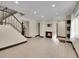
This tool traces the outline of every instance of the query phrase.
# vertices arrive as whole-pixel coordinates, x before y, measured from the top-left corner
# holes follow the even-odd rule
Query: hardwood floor
[[[58,39],[54,39],[42,38],[37,37],[35,38],[29,38],[27,43],[22,44],[8,49],[0,51],[0,57],[3,58],[8,58],[6,57],[11,58],[73,58],[77,57],[73,49],[71,44],[67,43],[62,43],[57,40]]]

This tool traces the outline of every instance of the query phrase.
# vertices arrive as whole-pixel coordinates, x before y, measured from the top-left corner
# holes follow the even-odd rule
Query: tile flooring
[[[77,57],[73,49],[71,44],[67,43],[62,43],[57,40],[58,39],[54,39],[42,38],[37,37],[35,38],[28,39],[28,42],[14,47],[4,50],[0,51],[0,58],[73,58]]]

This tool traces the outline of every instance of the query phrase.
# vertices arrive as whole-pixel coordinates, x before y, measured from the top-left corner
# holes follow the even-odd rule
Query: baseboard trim
[[[70,41],[66,41],[67,43],[71,43],[72,45],[72,42]]]
[[[23,36],[27,38],[33,38],[28,36],[27,36]]]
[[[25,42],[21,42],[16,44],[11,45],[6,47],[0,48],[0,51],[13,47],[19,45],[27,42],[28,41],[23,41]]]
[[[77,57],[78,59],[79,57],[79,56],[72,42],[70,41],[66,41],[66,42],[71,44],[73,49],[74,50]]]
[[[67,38],[63,36],[58,36],[56,37],[63,38]]]
[[[40,38],[44,38],[44,36],[39,36]]]
[[[39,37],[41,35],[37,35],[34,37]]]
[[[78,59],[79,57],[79,56],[73,44],[73,43],[70,44],[72,45],[74,52],[75,50],[75,52],[77,56]]]
[[[65,40],[59,40],[60,42],[65,43]]]

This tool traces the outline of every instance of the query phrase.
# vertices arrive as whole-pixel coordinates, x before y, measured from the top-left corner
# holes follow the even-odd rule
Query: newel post
[[[25,26],[24,28],[24,23],[22,21],[22,33],[20,34],[25,35],[25,30],[24,32]]]

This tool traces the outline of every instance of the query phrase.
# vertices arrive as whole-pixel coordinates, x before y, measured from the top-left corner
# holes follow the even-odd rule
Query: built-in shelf
[[[67,27],[71,26],[69,25],[71,24],[67,24]]]
[[[67,23],[67,30],[66,28],[67,36],[68,40],[70,37],[70,32],[71,20],[67,20],[66,25]]]
[[[67,31],[67,34],[70,34],[70,31]]]

